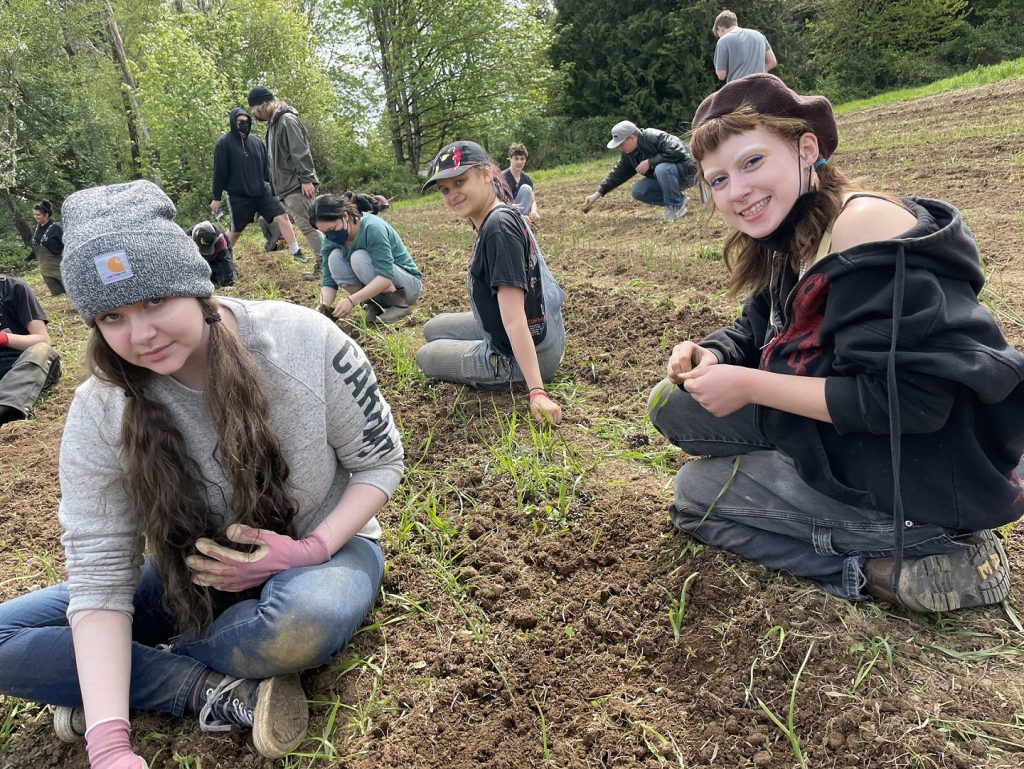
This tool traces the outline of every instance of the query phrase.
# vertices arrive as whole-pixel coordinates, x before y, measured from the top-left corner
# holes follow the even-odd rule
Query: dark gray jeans
[[[44,342],[40,342],[24,350],[8,372],[0,378],[0,405],[12,407],[26,415],[30,414],[35,403],[42,391],[55,383],[61,372],[58,355],[51,345]]]
[[[685,464],[676,475],[673,524],[698,540],[767,566],[810,580],[832,595],[851,600],[865,599],[861,566],[866,558],[892,555],[894,548],[894,527],[891,513],[846,505],[817,491],[799,477],[791,460],[760,433],[755,424],[753,405],[719,419],[704,409],[687,392],[665,379],[652,391],[647,408],[653,424],[670,442],[692,455],[704,457]],[[961,532],[932,525],[909,524],[904,533],[904,555],[909,558],[950,552],[962,546],[955,540]]]

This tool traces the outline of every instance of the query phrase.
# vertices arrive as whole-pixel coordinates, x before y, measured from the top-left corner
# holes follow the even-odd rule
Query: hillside
[[[308,741],[280,766],[367,769],[660,766],[786,769],[798,764],[793,745],[798,742],[808,767],[1020,767],[1024,749],[1024,528],[1008,532],[1014,585],[1006,606],[933,617],[910,615],[878,603],[850,604],[674,533],[666,515],[674,470],[685,460],[644,422],[645,403],[673,344],[730,322],[737,307],[724,299],[720,220],[698,212],[669,225],[621,188],[584,216],[579,207],[613,161],[535,175],[542,218],[536,235],[566,293],[567,353],[552,390],[564,407],[565,424],[554,432],[530,429],[524,391],[484,393],[422,380],[413,361],[424,321],[437,312],[466,309],[464,268],[473,234],[435,199],[397,206],[387,213],[428,277],[413,322],[392,333],[346,325],[368,352],[404,434],[409,469],[405,482],[382,516],[389,566],[372,623],[334,663],[304,678],[315,711]],[[944,198],[961,208],[979,243],[989,279],[984,298],[1019,347],[1024,341],[1024,79],[843,115],[836,162],[876,190]],[[31,420],[0,428],[0,600],[61,578],[56,459],[64,416],[81,371],[85,329],[64,297],[42,299],[68,373]],[[272,766],[255,754],[245,735],[201,735],[194,721],[145,714],[134,723],[135,740],[155,769]],[[47,709],[0,697],[0,768],[84,769],[84,750],[55,741]],[[244,239],[236,257],[242,278],[229,294],[315,304],[314,290],[281,253],[266,254]]]

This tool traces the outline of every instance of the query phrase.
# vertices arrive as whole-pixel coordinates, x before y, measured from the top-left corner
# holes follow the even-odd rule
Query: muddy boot
[[[262,756],[273,759],[280,758],[295,749],[306,735],[309,717],[307,701],[297,674],[280,675],[262,680],[242,679],[210,673],[200,692],[199,722],[202,731],[228,731],[235,725],[251,728],[254,747]]]
[[[315,258],[313,269],[310,271],[302,274],[302,279],[310,281],[318,281],[321,279],[322,271],[322,264],[321,257],[318,253]]]
[[[380,315],[378,319],[378,323],[391,324],[399,320],[412,314],[412,308],[405,299],[404,292],[400,291],[395,291],[381,294],[377,298],[378,302],[387,308]]]
[[[866,580],[865,590],[876,597],[917,612],[947,611],[999,603],[1008,596],[1010,582],[1007,557],[996,534],[990,530],[982,530],[958,540],[960,547],[954,552],[904,560],[897,590],[892,587],[895,564],[894,557],[866,559],[863,570]]]
[[[2,405],[0,405],[0,425],[20,420],[27,419],[27,415],[23,412],[13,407]]]
[[[385,312],[385,308],[380,305],[376,302],[372,300],[368,300],[361,303],[366,325],[373,325],[377,323],[381,315]]]

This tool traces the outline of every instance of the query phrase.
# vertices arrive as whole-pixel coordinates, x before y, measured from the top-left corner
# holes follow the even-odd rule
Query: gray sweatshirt
[[[332,511],[349,483],[372,484],[390,497],[404,474],[402,442],[369,362],[360,347],[328,319],[309,309],[277,301],[249,301],[219,297],[237,318],[240,338],[264,376],[270,403],[270,422],[278,436],[291,471],[289,482],[298,509],[295,526],[298,537],[305,537]],[[68,616],[83,609],[112,609],[131,614],[144,545],[136,517],[123,487],[124,466],[120,441],[125,393],[91,377],[76,390],[64,430],[59,466],[62,495],[59,511],[70,593]],[[216,432],[201,391],[192,390],[163,375],[147,387],[146,395],[165,404],[185,438],[187,451],[206,480],[210,511],[225,524],[233,493],[222,467],[215,457]],[[375,517],[358,534],[378,540],[382,532]]]

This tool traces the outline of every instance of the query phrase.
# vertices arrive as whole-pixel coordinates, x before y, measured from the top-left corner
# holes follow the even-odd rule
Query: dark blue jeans
[[[161,711],[179,716],[185,712],[187,699],[199,677],[210,669],[236,677],[260,679],[322,665],[348,643],[372,606],[383,575],[383,556],[378,543],[356,536],[323,565],[281,571],[265,583],[260,598],[243,601],[228,608],[200,633],[174,637],[174,622],[161,605],[163,587],[151,560],[145,563],[134,600],[133,635],[129,705],[132,709]],[[65,583],[38,590],[0,604],[0,693],[46,704],[77,707],[82,704],[76,669],[71,630],[66,615],[69,597]],[[168,649],[157,648],[157,644],[170,644]]]
[[[687,392],[665,379],[652,392],[647,409],[653,424],[668,440],[691,455],[705,457],[685,464],[676,475],[673,525],[701,541],[772,568],[806,578],[833,595],[852,600],[864,599],[862,567],[865,558],[890,556],[894,550],[894,524],[890,513],[847,505],[817,491],[800,478],[791,460],[757,430],[752,405],[721,419],[707,412]],[[909,558],[950,552],[962,546],[956,539],[961,532],[936,526],[913,524],[904,530],[904,555]]]
[[[681,190],[681,182],[678,167],[675,163],[661,163],[654,167],[654,178],[643,178],[631,187],[631,194],[634,199],[652,205],[677,208],[685,203],[686,199]]]

